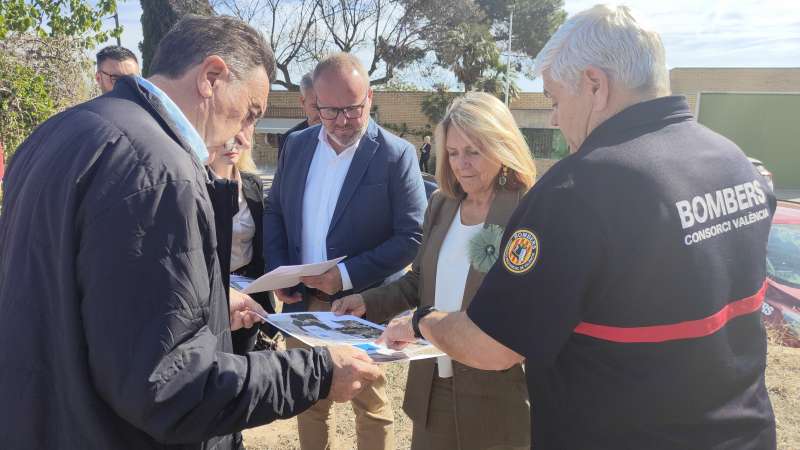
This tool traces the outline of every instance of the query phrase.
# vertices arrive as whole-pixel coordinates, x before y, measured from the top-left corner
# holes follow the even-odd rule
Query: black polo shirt
[[[537,449],[775,449],[775,422],[764,381],[766,339],[759,312],[764,290],[766,245],[775,200],[766,183],[735,144],[695,122],[683,97],[665,97],[631,106],[598,126],[576,153],[557,163],[530,191],[509,221],[504,237],[502,254],[469,307],[468,315],[482,330],[525,357],[532,411],[533,446]]]

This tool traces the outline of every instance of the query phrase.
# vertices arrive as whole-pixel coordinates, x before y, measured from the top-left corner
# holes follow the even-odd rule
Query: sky
[[[636,17],[661,34],[665,49],[669,68],[682,67],[800,67],[800,0],[630,0],[617,3],[629,6]],[[132,50],[140,57],[138,44],[142,39],[140,2],[136,0],[127,0],[118,2],[121,25],[125,28],[122,35],[122,45]],[[571,15],[601,2],[601,0],[565,0],[564,9]],[[542,91],[541,80],[518,79],[518,84],[525,92],[538,92]],[[108,20],[108,27],[113,27],[113,20]]]

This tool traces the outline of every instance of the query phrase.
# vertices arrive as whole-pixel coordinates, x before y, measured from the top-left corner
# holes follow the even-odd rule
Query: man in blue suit
[[[352,55],[340,52],[325,59],[314,69],[313,82],[322,124],[288,135],[265,208],[264,223],[265,255],[268,271],[282,265],[307,264],[345,256],[345,260],[321,276],[303,278],[302,285],[276,293],[284,303],[284,311],[329,311],[331,299],[379,285],[399,274],[414,258],[421,242],[421,230],[426,202],[425,190],[417,162],[415,148],[409,143],[391,134],[369,119],[372,96],[368,75],[362,64]],[[385,392],[385,379],[380,378],[352,400],[356,416],[359,449],[395,449],[392,411]],[[335,431],[329,402],[321,401],[298,418],[301,446],[304,450],[328,448],[333,445]]]

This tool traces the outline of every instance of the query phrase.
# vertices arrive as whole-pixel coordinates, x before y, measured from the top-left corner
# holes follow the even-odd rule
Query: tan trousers
[[[393,409],[386,393],[386,378],[382,376],[377,380],[362,390],[351,402],[356,418],[356,431],[359,450],[395,450]],[[335,450],[339,448],[336,440],[336,424],[332,406],[333,402],[323,398],[305,412],[297,416],[300,443],[302,450]],[[330,311],[330,303],[313,300],[309,306],[309,311]],[[305,346],[301,342],[290,337],[287,341],[287,348],[295,348]]]

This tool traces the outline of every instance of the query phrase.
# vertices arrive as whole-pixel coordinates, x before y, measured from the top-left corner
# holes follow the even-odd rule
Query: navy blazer
[[[411,263],[421,244],[423,218],[427,203],[423,182],[417,161],[415,148],[408,142],[386,131],[371,120],[354,156],[340,193],[327,236],[327,255],[329,259],[347,255],[345,264],[353,286],[353,292],[359,292],[379,284]],[[307,176],[317,145],[321,125],[317,125],[291,135],[287,138],[264,210],[264,254],[268,271],[282,265],[301,264],[302,226],[302,207]]]

